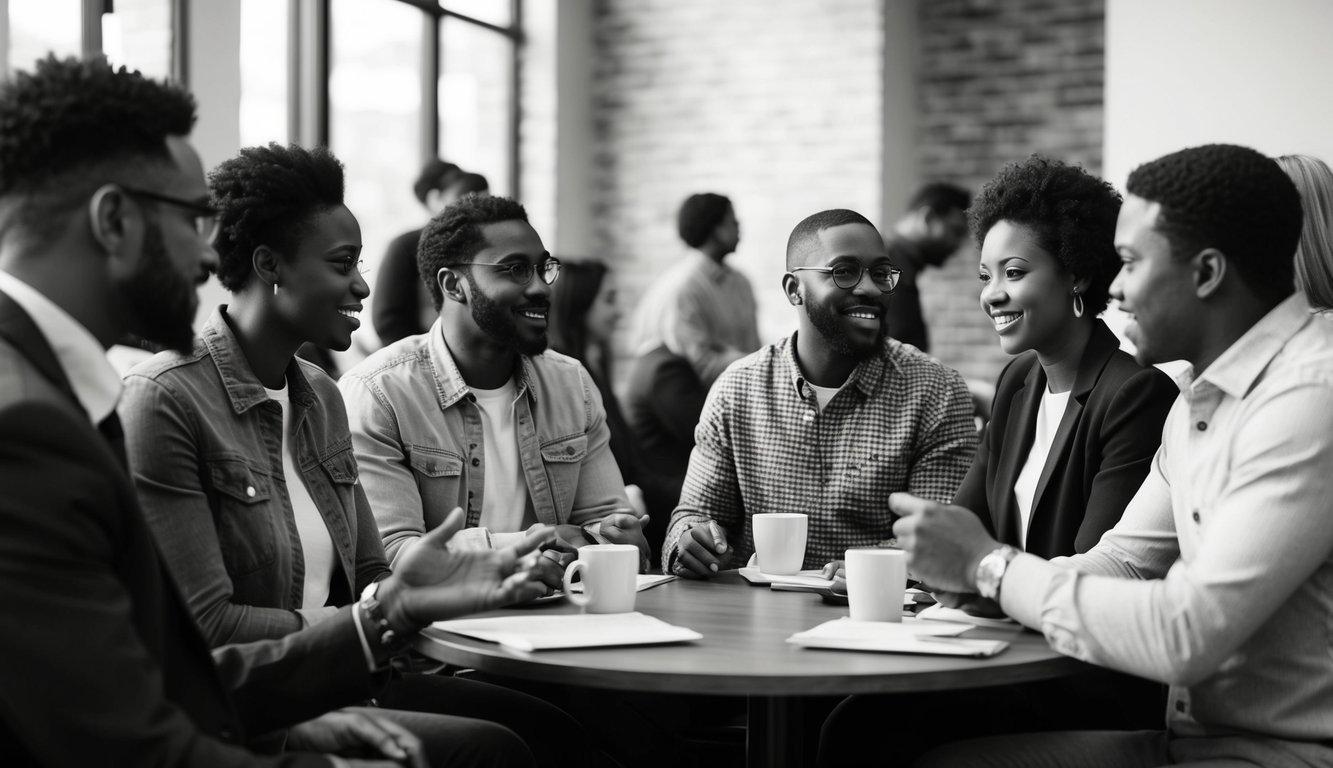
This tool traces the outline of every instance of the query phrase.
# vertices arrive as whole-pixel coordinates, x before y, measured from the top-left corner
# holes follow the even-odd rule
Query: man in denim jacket
[[[521,205],[508,198],[467,196],[438,214],[422,232],[417,262],[439,312],[439,320],[424,334],[407,337],[375,353],[342,377],[339,385],[346,403],[360,473],[391,564],[420,536],[438,525],[455,506],[465,508],[467,528],[454,542],[480,547],[500,547],[535,523],[557,524],[561,541],[574,545],[597,542],[632,543],[648,554],[641,526],[627,499],[621,474],[609,449],[609,432],[600,393],[579,362],[545,349],[550,286],[559,274],[559,264],[545,249]],[[563,560],[554,552],[539,565],[544,582],[558,588]]]

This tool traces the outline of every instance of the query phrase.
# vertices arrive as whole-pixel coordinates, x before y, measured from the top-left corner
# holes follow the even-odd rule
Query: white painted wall
[[[1305,153],[1333,161],[1333,1],[1314,0],[1107,0],[1105,178],[1120,188],[1134,166],[1183,147],[1216,142],[1244,144],[1270,155]]]

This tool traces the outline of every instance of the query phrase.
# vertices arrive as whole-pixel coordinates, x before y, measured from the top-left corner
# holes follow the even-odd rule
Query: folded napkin
[[[925,622],[905,617],[902,622],[864,622],[843,618],[826,622],[806,631],[794,634],[787,641],[801,647],[846,650],[981,657],[994,655],[1007,647],[1008,643],[1001,641],[964,639],[955,637],[972,628],[968,625],[939,622]]]

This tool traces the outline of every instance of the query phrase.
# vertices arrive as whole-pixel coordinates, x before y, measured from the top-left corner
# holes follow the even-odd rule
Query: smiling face
[[[1039,245],[1033,231],[1025,226],[1004,220],[996,223],[987,233],[982,245],[979,269],[981,307],[992,320],[1003,350],[1012,355],[1034,349],[1044,358],[1056,356],[1068,337],[1070,328],[1076,321],[1073,311],[1072,293],[1076,284],[1074,277],[1058,260]]]
[[[305,225],[294,253],[282,254],[284,271],[283,288],[277,303],[279,312],[301,341],[340,351],[350,348],[352,333],[361,325],[357,315],[370,291],[358,267],[362,246],[361,232],[355,216],[344,206],[338,205],[311,217]]]
[[[483,265],[495,264],[503,266],[526,262],[534,268],[532,279],[525,285],[518,283],[507,271],[486,266],[457,267],[464,272],[469,289],[470,315],[477,329],[494,341],[525,355],[541,354],[547,347],[547,320],[551,287],[541,279],[541,265],[550,257],[537,234],[527,222],[513,220],[484,225],[482,231],[487,243],[470,261]]]
[[[1177,259],[1165,234],[1156,227],[1162,205],[1131,194],[1126,196],[1117,221],[1115,243],[1122,265],[1110,291],[1130,318],[1124,333],[1136,347],[1135,359],[1143,365],[1179,360],[1193,360],[1198,322],[1194,315],[1198,299],[1194,290],[1193,269],[1190,259]]]
[[[878,348],[886,333],[882,319],[888,307],[889,296],[873,283],[867,272],[851,290],[838,288],[829,272],[796,271],[804,316],[801,331],[816,331],[835,352],[856,359],[868,357]],[[873,227],[863,224],[847,224],[822,230],[817,235],[819,246],[811,250],[803,266],[822,267],[849,266],[854,269],[867,269],[890,264],[882,239]]]

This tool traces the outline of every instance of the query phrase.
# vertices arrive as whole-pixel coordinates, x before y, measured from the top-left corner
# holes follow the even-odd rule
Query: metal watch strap
[[[1009,545],[1002,545],[982,558],[977,565],[975,577],[977,584],[977,591],[982,597],[998,601],[1001,582],[1009,564],[1020,551],[1014,547]]]
[[[372,634],[381,647],[391,656],[401,655],[409,649],[409,638],[403,635],[392,628],[385,613],[383,604],[378,600],[377,591],[382,582],[378,581],[370,583],[363,591],[357,608],[364,611],[364,616],[368,620],[367,631]]]

